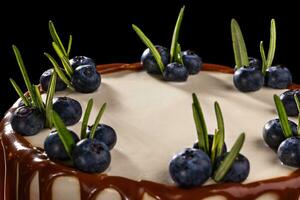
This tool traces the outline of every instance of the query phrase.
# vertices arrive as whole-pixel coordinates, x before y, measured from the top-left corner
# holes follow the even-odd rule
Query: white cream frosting
[[[89,122],[93,123],[98,111],[103,103],[107,101],[107,108],[100,123],[111,125],[117,133],[118,139],[115,148],[111,151],[112,161],[109,169],[105,172],[109,175],[121,176],[136,180],[148,180],[166,184],[174,184],[169,175],[168,168],[170,160],[175,153],[187,147],[191,147],[197,138],[192,113],[192,99],[191,95],[194,91],[198,96],[204,113],[209,132],[213,133],[217,126],[214,110],[214,101],[218,101],[222,109],[225,123],[225,140],[229,150],[238,136],[242,132],[246,132],[246,140],[242,152],[249,160],[251,168],[249,176],[245,183],[280,176],[285,176],[292,172],[293,168],[282,166],[273,151],[265,145],[262,136],[262,130],[265,123],[277,116],[273,100],[273,94],[281,94],[284,90],[264,88],[256,92],[246,93],[241,93],[233,86],[231,74],[201,71],[198,75],[189,76],[188,82],[178,83],[165,82],[144,72],[130,72],[126,71],[111,74],[103,75],[101,86],[96,92],[89,94],[82,94],[68,91],[58,92],[55,96],[69,96],[79,101],[84,111],[90,97],[94,99],[94,105]],[[76,178],[62,177],[54,183],[53,189],[55,193],[64,192],[65,184],[74,185],[68,189],[75,197],[71,199],[78,199],[75,188],[79,186]],[[43,147],[43,143],[50,131],[45,129],[39,134],[25,138],[35,146]],[[114,191],[98,194],[98,199],[110,199],[106,194],[117,195]],[[80,134],[81,122],[69,128]],[[214,182],[210,180],[205,184],[210,184]],[[115,196],[111,199],[119,199]],[[101,198],[102,194],[106,198]]]

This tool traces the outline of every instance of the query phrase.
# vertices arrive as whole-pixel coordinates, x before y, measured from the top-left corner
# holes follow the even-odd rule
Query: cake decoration
[[[215,131],[215,135],[208,136],[205,119],[199,102],[197,96],[193,92],[193,102],[192,106],[194,119],[197,131],[198,139],[198,146],[194,145],[197,148],[187,148],[173,156],[173,157],[169,165],[169,171],[172,178],[180,187],[186,188],[199,186],[206,182],[211,177],[217,182],[243,182],[248,177],[250,169],[250,164],[248,159],[243,155],[239,153],[243,145],[245,139],[245,135],[243,132],[237,139],[229,153],[224,152],[224,148],[225,144],[224,140],[225,136],[223,116],[218,101],[214,104],[218,127]],[[213,138],[211,143],[209,138]]]
[[[297,95],[298,98],[300,98],[300,90],[298,89],[292,89],[284,92],[280,95],[280,98],[285,108],[286,112],[288,116],[292,116],[293,117],[298,116],[299,112],[297,108],[297,105],[294,98],[294,95]]]

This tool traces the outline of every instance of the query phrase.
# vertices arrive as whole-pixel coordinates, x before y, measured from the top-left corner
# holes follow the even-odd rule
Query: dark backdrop
[[[31,5],[27,2],[22,5],[16,2],[1,8],[10,12],[1,12],[0,63],[1,70],[0,105],[0,118],[15,100],[17,96],[9,82],[9,77],[13,78],[20,84],[24,84],[10,45],[17,44],[22,54],[31,79],[34,83],[38,82],[40,74],[50,66],[48,60],[43,56],[43,52],[52,52],[48,30],[48,19],[53,20],[62,39],[65,43],[70,32],[74,37],[72,55],[84,55],[94,58],[98,64],[102,63],[123,62],[135,62],[139,60],[141,54],[145,47],[132,30],[130,24],[135,23],[149,36],[154,43],[169,47],[173,29],[180,7],[186,3],[186,10],[179,41],[184,49],[191,48],[202,56],[205,62],[217,63],[232,66],[234,65],[230,33],[230,21],[232,17],[237,19],[243,31],[247,46],[249,55],[259,57],[259,41],[264,40],[267,48],[269,34],[270,18],[276,18],[278,35],[277,48],[274,62],[286,65],[292,71],[295,82],[300,83],[300,75],[297,74],[299,50],[295,50],[299,44],[299,30],[297,30],[299,14],[293,11],[293,5],[271,4],[264,6],[259,3],[240,1],[240,3],[227,3],[223,5],[216,1],[205,2],[199,1],[185,1],[181,0],[167,1],[159,1],[119,1],[102,1],[91,3],[87,1],[79,3],[68,3],[44,2]]]

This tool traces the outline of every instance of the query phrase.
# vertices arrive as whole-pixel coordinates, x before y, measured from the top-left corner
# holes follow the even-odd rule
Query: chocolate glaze
[[[300,170],[297,170],[288,176],[265,180],[244,184],[234,184],[230,183],[216,184],[189,189],[184,189],[174,186],[170,186],[149,181],[142,180],[138,181],[131,180],[123,177],[109,176],[105,174],[91,174],[83,173],[67,166],[50,161],[43,149],[33,147],[25,138],[20,135],[15,133],[11,128],[10,121],[11,115],[17,107],[12,107],[6,114],[0,125],[0,195],[0,199],[7,200],[13,200],[17,199],[29,200],[30,194],[30,184],[37,171],[39,174],[40,196],[40,200],[52,200],[52,185],[55,178],[61,176],[72,176],[77,177],[80,183],[81,195],[81,200],[94,200],[99,192],[106,188],[113,188],[119,192],[123,200],[141,200],[145,192],[158,199],[165,200],[178,200],[201,199],[211,196],[220,195],[225,197],[230,200],[243,199],[247,200],[254,199],[263,194],[271,192],[278,195],[279,199],[297,200],[300,194]],[[106,73],[124,70],[139,70],[142,68],[139,63],[129,64],[116,63],[118,64],[101,65],[97,66],[98,71],[102,73]],[[211,64],[205,64],[202,70],[211,71],[218,71],[224,73],[233,73],[233,69],[223,66]],[[294,85],[289,88],[300,88],[300,85]],[[17,176],[17,171],[19,171],[19,176]],[[18,182],[17,177],[20,177]]]

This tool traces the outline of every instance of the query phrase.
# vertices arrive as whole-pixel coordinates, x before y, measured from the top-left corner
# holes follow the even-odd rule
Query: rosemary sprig
[[[287,138],[292,137],[292,130],[288,120],[287,114],[284,106],[282,102],[278,96],[276,95],[273,96],[276,107],[277,112],[279,117],[281,128],[282,126],[283,133],[286,139]]]

